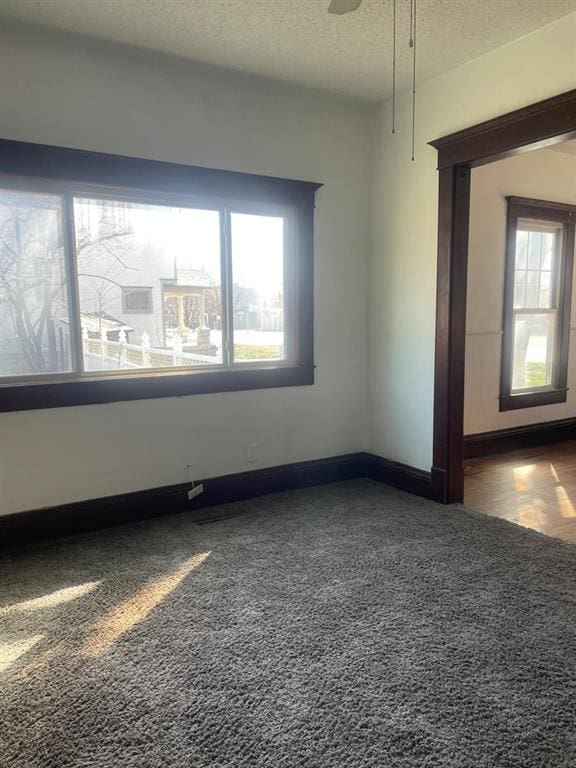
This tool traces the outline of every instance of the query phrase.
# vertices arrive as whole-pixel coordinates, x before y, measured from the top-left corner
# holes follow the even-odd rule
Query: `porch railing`
[[[180,344],[176,342],[172,349],[164,349],[152,348],[147,333],[143,334],[140,345],[128,344],[122,337],[121,331],[119,341],[111,341],[104,337],[98,338],[89,337],[87,332],[83,332],[83,341],[85,353],[108,363],[105,367],[110,368],[109,362],[115,363],[117,368],[169,368],[181,366],[213,365],[217,362],[217,358],[183,351]]]

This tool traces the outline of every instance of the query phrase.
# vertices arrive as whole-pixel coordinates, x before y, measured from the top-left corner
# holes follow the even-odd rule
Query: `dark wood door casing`
[[[434,384],[434,414],[432,479],[435,498],[444,503],[463,501],[463,430],[467,272],[471,168],[522,152],[561,142],[576,137],[576,89],[553,97],[431,142],[438,152],[439,186],[435,369]]]

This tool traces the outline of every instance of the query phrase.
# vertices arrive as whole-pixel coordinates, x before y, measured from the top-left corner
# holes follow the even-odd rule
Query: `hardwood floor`
[[[465,460],[465,504],[475,510],[511,521],[561,539],[576,542],[576,439],[565,442],[486,457]]]

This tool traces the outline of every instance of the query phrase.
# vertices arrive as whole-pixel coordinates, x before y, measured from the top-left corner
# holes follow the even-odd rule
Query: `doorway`
[[[464,503],[470,508],[563,539],[576,541],[576,282],[573,278],[576,228],[576,140],[512,156],[471,169],[467,294],[464,413]]]
[[[576,137],[576,89],[431,142],[438,152],[439,190],[434,414],[432,485],[435,498],[445,503],[464,501],[463,441],[466,305],[471,169],[512,155],[563,142]]]

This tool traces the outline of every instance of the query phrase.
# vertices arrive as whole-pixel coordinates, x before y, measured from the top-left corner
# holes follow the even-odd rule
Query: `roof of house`
[[[105,312],[99,312],[91,313],[81,312],[81,325],[91,331],[117,331],[121,330],[130,331],[134,329],[130,326],[125,324],[116,318]]]

